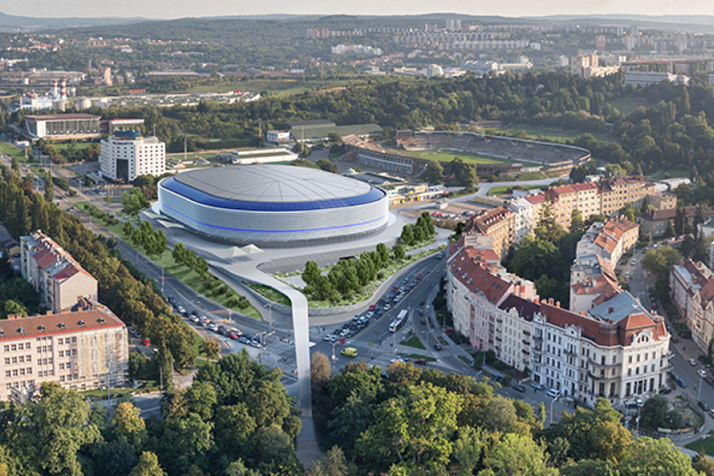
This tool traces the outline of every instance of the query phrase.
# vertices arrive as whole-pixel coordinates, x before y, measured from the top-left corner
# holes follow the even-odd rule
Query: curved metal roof
[[[228,167],[217,167],[185,172],[160,182],[162,187],[196,202],[206,205],[221,208],[256,211],[297,211],[346,207],[360,205],[379,201],[386,195],[384,191],[359,181],[311,168],[279,165],[241,165]]]

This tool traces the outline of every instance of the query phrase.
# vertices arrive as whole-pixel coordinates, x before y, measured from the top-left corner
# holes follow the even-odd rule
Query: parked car
[[[700,377],[705,378],[707,377],[707,373],[705,369],[699,369],[697,372]]]
[[[698,401],[699,406],[706,412],[710,411],[710,407],[706,402],[702,401]]]
[[[419,358],[414,360],[414,363],[420,365],[426,365],[427,363],[426,359],[422,358]]]
[[[516,391],[517,391],[521,393],[525,393],[526,389],[525,386],[524,386],[520,384],[516,384],[511,387]]]
[[[356,349],[352,347],[347,347],[341,351],[341,354],[350,357],[356,357],[358,353],[357,349]]]
[[[688,358],[690,359],[687,359],[688,363],[692,366],[696,366],[697,364],[696,360],[692,358]]]
[[[659,393],[663,395],[666,395],[672,392],[671,388],[669,386],[665,386],[667,387],[662,388]]]
[[[530,386],[536,390],[543,390],[545,387],[540,383],[533,381],[530,384]]]
[[[552,398],[559,398],[560,396],[560,391],[555,389],[554,389],[550,388],[552,389],[547,390],[546,395],[547,397]]]
[[[149,345],[150,347],[150,341],[148,339],[144,338],[142,341],[142,343],[143,345],[148,347]]]
[[[345,340],[346,340],[345,337],[342,337],[337,340],[337,344],[341,345],[344,344]]]
[[[440,351],[443,349],[442,345],[438,343],[435,343],[437,344],[433,344],[435,345],[433,346],[435,350]]]

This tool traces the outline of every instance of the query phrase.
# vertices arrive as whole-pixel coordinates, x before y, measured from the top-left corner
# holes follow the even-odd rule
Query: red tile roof
[[[450,264],[451,273],[468,289],[477,294],[483,294],[486,300],[492,304],[496,304],[508,293],[512,286],[512,284],[496,275],[489,272],[486,268],[476,261],[472,260],[467,250],[461,250],[453,259]]]

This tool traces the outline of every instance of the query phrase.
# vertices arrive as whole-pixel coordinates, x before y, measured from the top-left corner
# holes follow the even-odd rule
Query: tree
[[[475,169],[472,165],[464,162],[461,158],[455,157],[449,164],[449,172],[452,176],[455,184],[464,187],[473,187],[478,181]]]
[[[538,418],[541,423],[545,423],[546,417],[546,413],[545,406],[543,402],[540,402],[537,409],[538,413]]]
[[[316,162],[318,167],[324,171],[332,173],[338,173],[338,166],[328,159],[325,158],[321,158]]]
[[[114,427],[113,432],[116,436],[125,438],[130,445],[135,449],[141,448],[147,437],[147,434],[144,420],[140,415],[140,410],[134,406],[131,402],[122,402],[117,407],[112,418],[111,423]]]
[[[213,418],[214,410],[218,401],[217,393],[215,387],[209,382],[197,382],[185,390],[185,397],[188,403],[188,410],[198,415],[204,421],[209,421]]]
[[[664,438],[656,440],[646,437],[642,437],[628,445],[618,469],[622,476],[646,475],[651,476],[698,476],[697,472],[692,466],[689,456],[680,452],[668,438]]]
[[[246,467],[241,459],[239,459],[231,463],[226,469],[223,476],[261,476],[258,472],[254,470],[246,468]]]
[[[312,468],[307,471],[306,476],[346,476],[348,468],[346,459],[342,450],[337,446],[333,446],[324,456],[323,458],[315,462]]]
[[[332,372],[330,361],[327,356],[319,352],[312,353],[311,366],[311,385],[313,393],[317,394],[329,384]]]
[[[706,455],[702,448],[697,456],[693,457],[692,461],[692,465],[695,471],[701,472],[706,476],[714,476],[714,460]]]
[[[547,467],[545,449],[528,436],[523,436],[510,433],[503,436],[490,453],[484,460],[484,466],[495,476],[525,475],[540,476],[558,476],[557,469]]]
[[[485,446],[486,435],[484,431],[466,426],[459,429],[458,437],[454,444],[454,456],[459,463],[459,476],[470,476],[474,474],[474,470],[480,461],[483,449]]]
[[[318,265],[315,261],[309,261],[305,264],[305,268],[302,274],[302,278],[306,285],[309,286],[314,285],[320,277],[321,273],[320,269]]]
[[[157,456],[151,452],[145,451],[139,456],[139,461],[129,474],[129,476],[165,476],[165,472],[160,467]]]
[[[436,160],[430,160],[427,165],[426,169],[422,176],[425,181],[431,184],[438,184],[443,182],[443,175],[444,169],[440,162]]]
[[[408,460],[414,465],[419,466],[431,463],[442,466],[446,464],[452,451],[451,438],[456,429],[456,416],[460,409],[459,396],[442,388],[427,384],[409,387],[403,396],[395,397],[380,404],[375,411],[375,423],[361,435],[357,443],[356,450],[372,467],[383,467],[392,463]]]
[[[221,452],[232,457],[237,457],[248,453],[251,445],[251,438],[257,428],[256,420],[251,416],[248,408],[245,403],[239,402],[234,405],[220,406],[216,411],[216,424],[214,433],[217,444]]]
[[[625,218],[631,222],[635,222],[636,220],[637,212],[634,208],[630,202],[627,202],[618,212],[619,215],[624,215]]]
[[[217,357],[220,353],[220,345],[214,340],[210,338],[205,338],[200,347],[200,352],[206,356],[209,360]]]
[[[397,261],[402,261],[405,257],[405,253],[404,246],[400,244],[398,244],[393,247],[393,251],[394,257]]]
[[[27,317],[28,313],[27,309],[19,303],[9,298],[3,305],[3,312],[4,316],[15,315],[20,315],[23,317]]]
[[[574,232],[578,233],[583,231],[584,227],[584,223],[581,212],[576,208],[571,211],[570,233]]]
[[[413,227],[409,224],[405,224],[402,229],[400,237],[401,242],[408,246],[412,245],[415,241]]]
[[[148,364],[148,359],[139,351],[130,353],[129,358],[129,370],[130,378],[136,379],[145,372],[146,368]]]
[[[52,174],[51,170],[48,169],[45,173],[44,180],[44,201],[51,203],[54,201],[54,186]]]
[[[680,262],[682,258],[678,251],[667,246],[660,246],[647,252],[641,261],[642,267],[649,272],[658,276],[663,276],[668,275],[670,266]]]

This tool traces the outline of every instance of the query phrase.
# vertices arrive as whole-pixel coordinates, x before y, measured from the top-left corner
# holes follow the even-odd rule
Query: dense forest
[[[325,448],[333,447],[324,461],[309,473],[313,476],[382,473],[391,476],[461,475],[498,476],[522,475],[535,476],[573,476],[698,475],[701,470],[708,476],[714,475],[714,461],[707,457],[697,457],[694,464],[667,439],[635,438],[621,423],[623,415],[611,408],[607,400],[599,399],[592,410],[581,408],[570,414],[563,414],[559,422],[544,428],[548,411],[541,402],[535,411],[528,403],[499,396],[494,390],[500,385],[477,380],[472,377],[429,369],[421,370],[412,365],[395,362],[386,369],[368,366],[365,362],[347,365],[332,377],[328,357],[318,353],[313,356],[312,386],[317,428],[322,437]],[[335,464],[342,454],[342,465]]]
[[[302,427],[295,408],[280,384],[280,371],[268,370],[254,361],[243,351],[202,367],[195,378],[193,386],[183,391],[169,393],[162,403],[160,421],[154,418],[145,421],[130,400],[120,400],[110,420],[107,410],[99,404],[90,405],[79,393],[51,384],[43,384],[38,398],[19,406],[4,406],[0,411],[0,475],[5,476],[198,476],[217,476],[298,475],[303,472],[292,443]]]

